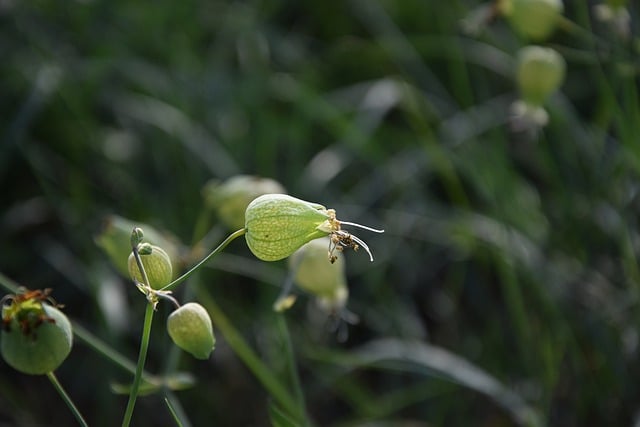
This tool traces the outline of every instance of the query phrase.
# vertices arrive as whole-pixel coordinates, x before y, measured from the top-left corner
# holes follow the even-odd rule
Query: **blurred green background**
[[[37,1],[0,0],[0,184],[0,273],[29,289],[50,287],[70,319],[132,361],[136,359],[145,301],[129,280],[119,275],[94,240],[111,213],[170,232],[188,248],[206,236],[203,251],[213,247],[229,233],[202,201],[204,184],[243,173],[274,178],[292,195],[336,209],[339,218],[387,230],[381,235],[358,231],[374,252],[373,264],[363,252],[346,252],[350,310],[361,318],[342,343],[310,296],[302,293],[292,309],[280,316],[271,309],[286,276],[287,262],[260,263],[238,239],[175,295],[183,301],[197,299],[211,310],[219,342],[209,361],[198,361],[173,349],[163,324],[170,306],[159,306],[146,368],[151,373],[181,371],[194,375],[195,386],[171,393],[193,426],[250,426],[287,425],[281,403],[257,372],[265,372],[306,406],[307,422],[319,426],[605,426],[637,425],[639,413],[640,241],[640,134],[638,5],[630,1],[628,32],[596,18],[595,1],[565,1],[564,21],[543,45],[555,48],[567,61],[567,79],[546,105],[550,120],[547,126],[531,130],[514,122],[510,107],[519,96],[514,78],[516,52],[528,43],[499,15],[480,23],[490,4],[469,0],[226,1],[202,0],[139,2],[117,0]],[[119,426],[127,399],[110,386],[129,383],[133,376],[77,337],[72,352],[57,374],[92,426]],[[45,378],[19,375],[2,362],[0,380],[0,426],[74,426],[74,419]],[[138,399],[133,426],[175,426],[160,391]],[[261,365],[252,364],[238,354],[238,338]]]

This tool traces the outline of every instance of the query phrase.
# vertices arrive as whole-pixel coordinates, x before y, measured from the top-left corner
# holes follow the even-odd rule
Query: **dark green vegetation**
[[[294,196],[336,209],[340,218],[385,229],[385,234],[356,233],[367,241],[376,259],[372,264],[364,252],[346,251],[350,309],[360,317],[343,344],[328,330],[326,317],[313,310],[313,299],[302,294],[292,309],[280,316],[271,309],[286,275],[286,262],[268,263],[255,259],[240,238],[175,292],[180,301],[199,300],[211,313],[218,343],[209,361],[200,361],[174,350],[163,324],[171,306],[162,302],[155,318],[146,369],[149,373],[188,372],[197,381],[192,388],[167,393],[193,426],[289,425],[305,410],[314,425],[503,426],[523,424],[563,426],[631,425],[639,410],[640,244],[640,124],[637,2],[630,2],[631,36],[626,39],[594,17],[590,1],[567,1],[562,26],[543,44],[559,51],[567,62],[566,83],[548,102],[549,124],[536,131],[519,128],[510,121],[510,106],[518,97],[514,79],[516,53],[525,43],[500,16],[477,34],[465,33],[459,23],[481,4],[470,0],[235,1],[0,1],[0,197],[0,272],[33,289],[50,287],[81,335],[84,328],[133,363],[137,356],[145,300],[132,283],[119,275],[93,241],[106,214],[116,214],[171,231],[188,248],[213,229],[203,250],[213,247],[229,233],[203,205],[201,190],[207,181],[245,173],[275,178]],[[120,425],[127,396],[112,393],[131,382],[132,374],[76,337],[74,349],[56,374],[92,426]],[[19,375],[2,362],[0,381],[0,422],[12,425],[74,426],[75,420],[45,378]],[[176,426],[161,391],[138,399],[133,426]]]

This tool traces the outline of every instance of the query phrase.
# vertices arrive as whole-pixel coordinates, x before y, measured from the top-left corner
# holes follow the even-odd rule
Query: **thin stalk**
[[[4,288],[7,291],[12,293],[16,293],[18,289],[19,285],[15,282],[6,276],[4,274],[0,273],[0,287]]]
[[[179,416],[178,415],[171,402],[168,398],[165,397],[165,402],[175,422],[178,427],[184,427]]]
[[[194,266],[189,270],[179,277],[161,289],[162,291],[171,289],[188,278],[194,273],[211,258],[218,253],[224,249],[230,242],[239,237],[245,234],[246,230],[244,228],[234,232],[230,235],[217,247],[210,253]]]
[[[150,339],[150,335],[152,322],[154,311],[152,303],[147,303],[146,308],[142,335],[137,366],[131,391],[123,420],[122,427],[128,427],[130,424],[139,388],[141,381],[147,352]]]
[[[199,286],[196,290],[198,298],[207,309],[214,323],[224,336],[227,342],[234,352],[244,363],[275,401],[277,401],[287,413],[295,417],[299,415],[299,410],[295,400],[274,374],[271,371],[260,359],[227,317],[220,307],[216,304],[210,294]]]
[[[75,417],[80,425],[84,427],[88,427],[87,423],[75,405],[70,397],[66,392],[62,386],[53,372],[46,373],[46,375],[56,390],[60,395]]]
[[[290,379],[294,394],[293,396],[296,401],[298,408],[298,414],[304,425],[308,425],[306,413],[306,408],[305,399],[298,371],[291,338],[285,316],[281,314],[277,314],[277,322],[280,333],[284,343],[284,353],[286,360],[287,373]]]

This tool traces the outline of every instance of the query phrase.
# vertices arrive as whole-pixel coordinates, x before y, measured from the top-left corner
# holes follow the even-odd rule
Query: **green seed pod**
[[[253,254],[258,258],[265,261],[275,261],[288,257],[304,244],[314,239],[328,235],[331,231],[329,211],[322,205],[308,202],[283,194],[267,194],[254,199],[247,208],[245,214],[246,241]]]
[[[335,210],[326,208],[322,205],[305,201],[283,194],[267,194],[254,199],[247,208],[245,214],[245,238],[250,249],[257,258],[266,261],[275,261],[288,257],[306,243],[315,239],[329,235],[332,243],[329,247],[329,262],[334,262],[336,258],[334,251],[340,251],[344,248],[352,248],[356,250],[362,246],[368,254],[372,262],[374,257],[364,241],[342,229],[341,225],[348,225],[383,234],[384,230],[378,230],[352,222],[341,221],[337,219]]]
[[[148,255],[140,253],[140,257],[149,281],[149,285],[154,289],[160,289],[171,282],[173,275],[171,260],[166,252],[162,248],[153,245],[149,245],[151,251]],[[138,267],[134,254],[132,252],[128,259],[128,270],[131,277],[138,282],[144,283],[143,277]]]
[[[129,275],[128,264],[128,257],[131,252],[131,242],[130,244],[132,230],[137,227],[142,228],[143,232],[143,242],[162,247],[169,256],[173,263],[172,268],[177,271],[181,268],[180,259],[181,245],[176,237],[168,233],[162,232],[149,225],[134,222],[128,219],[115,215],[111,215],[105,218],[103,226],[99,233],[94,239],[96,243],[105,253],[120,274],[126,277]]]
[[[25,374],[40,375],[52,372],[60,366],[70,353],[72,346],[72,327],[67,317],[57,308],[45,302],[48,295],[47,291],[31,291],[9,297],[11,304],[3,307],[2,312],[4,328],[1,333],[0,352],[3,358],[11,367]]]
[[[196,303],[187,303],[170,314],[167,321],[167,329],[171,338],[176,345],[199,359],[208,359],[215,346],[215,339],[211,320],[208,313],[204,307]]]
[[[246,175],[238,175],[228,179],[224,183],[214,180],[207,183],[203,189],[203,195],[206,205],[210,208],[214,210],[222,222],[233,231],[243,228],[245,223],[245,211],[250,202],[261,195],[272,193],[285,193],[284,187],[279,183],[272,179]]]
[[[316,296],[329,298],[333,297],[338,289],[342,288],[346,288],[346,279],[344,258],[340,252],[335,253],[334,263],[327,263],[327,252],[331,242],[329,238],[323,238],[310,241],[295,252],[289,259],[289,265],[291,269],[295,269],[295,282],[302,289]]]
[[[339,313],[348,323],[357,323],[357,317],[347,310],[346,307],[349,294],[348,288],[346,286],[341,286],[334,289],[332,294],[317,297],[316,300],[318,307],[326,313],[333,314]]]
[[[559,88],[564,81],[566,69],[566,64],[563,58],[559,53],[552,49],[538,46],[528,46],[521,49],[518,54],[517,61],[517,73],[516,78],[522,100],[526,103],[533,106],[542,106],[549,96]]]
[[[541,41],[549,37],[557,27],[563,12],[563,5],[562,0],[498,0],[498,9],[501,14],[507,17],[512,27],[521,35],[532,40]]]

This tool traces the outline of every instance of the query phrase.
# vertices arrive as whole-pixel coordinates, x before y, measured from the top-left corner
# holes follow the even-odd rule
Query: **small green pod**
[[[247,175],[236,175],[221,183],[216,180],[209,181],[204,187],[202,192],[205,203],[209,208],[215,211],[218,217],[227,227],[233,231],[243,228],[245,223],[245,211],[250,202],[261,195],[273,193],[285,193],[284,187],[278,182],[272,179],[262,177]]]
[[[176,345],[199,359],[208,359],[215,346],[215,340],[212,323],[209,315],[205,308],[199,304],[191,302],[182,306],[170,314],[167,320],[167,329],[171,338]]]
[[[168,254],[159,246],[151,245],[151,254],[139,254],[149,281],[149,285],[154,289],[160,289],[171,282],[173,275],[172,264]],[[138,282],[144,283],[142,275],[136,261],[135,257],[132,252],[128,259],[128,269],[131,277]]]
[[[118,272],[126,277],[129,273],[128,266],[128,257],[131,252],[131,245],[130,241],[132,230],[137,227],[142,228],[144,232],[143,242],[162,247],[169,256],[172,261],[172,266],[175,271],[179,270],[181,266],[181,257],[182,245],[176,237],[167,232],[161,231],[147,224],[136,222],[126,218],[115,215],[109,215],[103,220],[103,224],[100,231],[94,238],[95,243],[101,248]]]
[[[516,32],[522,36],[535,41],[541,41],[549,37],[555,30],[559,22],[564,9],[562,0],[498,0],[498,9],[507,19]]]
[[[518,52],[517,61],[517,73],[516,77],[521,98],[524,102],[532,106],[538,107],[543,105],[549,96],[557,90],[563,82],[565,77],[566,65],[565,60],[555,49],[532,45],[523,48]]]
[[[5,315],[5,308],[3,308],[3,319],[5,319],[5,329],[1,332],[0,352],[4,360],[13,368],[23,373],[33,375],[42,375],[53,371],[61,365],[70,353],[73,339],[72,328],[68,318],[57,308],[47,304],[37,302],[16,311],[7,322]]]
[[[289,267],[294,270],[294,279],[296,284],[302,289],[316,296],[329,298],[333,297],[339,288],[346,288],[346,279],[344,258],[341,252],[336,252],[333,264],[327,261],[327,253],[330,243],[329,237],[311,241],[307,243],[295,252],[289,259]]]
[[[304,244],[314,239],[329,235],[332,231],[329,212],[324,206],[302,200],[283,194],[267,194],[254,199],[247,208],[245,214],[245,238],[250,249],[257,258],[266,261],[276,261],[288,257]]]

